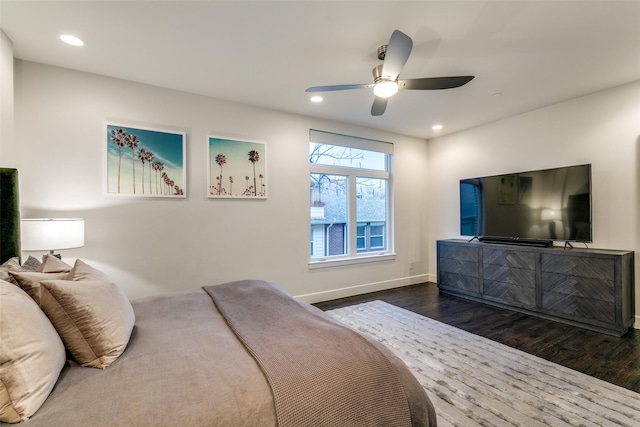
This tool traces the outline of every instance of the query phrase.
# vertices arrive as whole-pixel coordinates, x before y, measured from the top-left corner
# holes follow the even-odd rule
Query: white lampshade
[[[84,246],[84,219],[76,218],[58,218],[54,219],[44,218],[38,219],[21,219],[21,248],[25,251],[36,251],[47,250],[53,252],[54,250],[76,248]]]
[[[541,220],[544,221],[553,221],[559,219],[558,217],[558,213],[556,210],[552,209],[544,208],[546,209],[542,209],[541,214]]]

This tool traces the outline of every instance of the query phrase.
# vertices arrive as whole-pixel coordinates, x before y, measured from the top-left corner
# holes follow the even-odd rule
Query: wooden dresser
[[[446,293],[519,311],[529,314],[621,337],[633,326],[635,313],[634,300],[634,253],[630,251],[552,247],[547,248],[451,240],[437,241],[437,262],[439,291]]]

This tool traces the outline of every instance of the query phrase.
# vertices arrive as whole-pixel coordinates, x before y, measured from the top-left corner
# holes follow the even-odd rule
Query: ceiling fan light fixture
[[[373,89],[375,97],[371,110],[371,116],[381,116],[385,111],[388,99],[400,90],[430,90],[451,89],[465,85],[475,77],[471,76],[430,77],[398,80],[401,72],[411,53],[413,42],[410,37],[398,30],[394,30],[387,45],[381,46],[378,50],[378,58],[384,62],[372,68],[373,84],[358,84],[319,86],[307,88],[306,92],[340,91],[356,89]]]
[[[382,80],[375,83],[373,90],[374,94],[378,97],[384,98],[388,98],[398,92],[398,84],[396,81],[386,80]]]

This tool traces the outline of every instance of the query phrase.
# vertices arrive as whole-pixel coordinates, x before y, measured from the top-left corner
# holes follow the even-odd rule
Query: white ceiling
[[[430,127],[438,122],[445,126],[442,135],[640,79],[640,1],[279,1],[22,1],[0,0],[0,26],[12,41],[15,58],[70,68],[262,107],[330,119],[425,138],[437,135]],[[414,48],[400,78],[472,75],[476,78],[461,88],[437,91],[402,91],[390,99],[384,116],[371,117],[372,92],[368,89],[325,93],[323,104],[312,104],[305,89],[311,86],[372,82],[371,69],[381,63],[374,54],[379,46],[386,43],[395,28],[412,37]],[[73,33],[87,42],[81,49],[60,43],[59,34]]]

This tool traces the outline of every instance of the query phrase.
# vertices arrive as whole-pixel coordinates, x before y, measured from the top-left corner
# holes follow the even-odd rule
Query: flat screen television
[[[576,242],[592,242],[591,175],[591,164],[573,166],[465,179],[460,180],[460,231],[462,236],[472,236],[484,241],[494,241],[506,243],[531,244],[549,246],[555,241]]]

